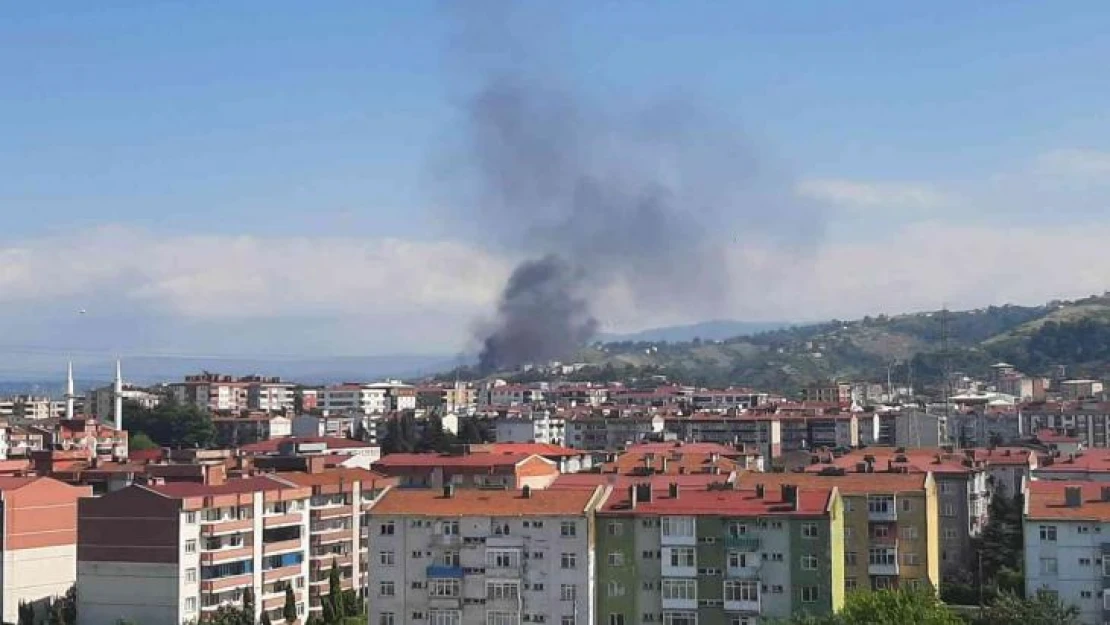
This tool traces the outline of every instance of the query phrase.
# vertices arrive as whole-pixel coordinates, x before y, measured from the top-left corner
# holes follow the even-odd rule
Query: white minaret
[[[114,387],[114,408],[115,428],[117,431],[122,430],[123,412],[122,404],[123,402],[123,385],[121,369],[121,362],[117,358],[116,365],[116,369]]]
[[[66,419],[74,419],[75,399],[73,369],[72,362],[70,361],[67,366],[67,381],[65,398],[66,404],[66,410],[65,415]]]

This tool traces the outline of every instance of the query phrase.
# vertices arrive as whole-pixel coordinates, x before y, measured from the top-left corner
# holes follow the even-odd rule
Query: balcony
[[[313,533],[310,538],[312,545],[318,545],[329,544],[347,541],[349,542],[352,538],[352,531],[348,528],[339,528]]]
[[[271,528],[294,525],[298,525],[302,523],[304,518],[300,512],[289,513],[264,517],[263,522],[264,528]]]
[[[285,552],[303,550],[303,544],[300,538],[263,544],[263,555],[273,555]]]
[[[456,534],[436,534],[431,537],[431,543],[433,546],[444,547],[458,547],[463,544],[462,537]]]
[[[503,535],[501,536],[490,536],[485,539],[486,548],[522,548],[524,542],[523,537],[519,536]],[[463,539],[463,544],[466,544],[467,540]]]
[[[301,564],[287,566],[268,570],[263,572],[263,581],[267,583],[298,576],[301,572]]]
[[[891,495],[886,497],[870,497],[868,500],[868,520],[872,522],[897,522],[897,512],[896,499]]]
[[[661,601],[661,605],[664,610],[697,610],[698,606],[698,602],[696,598],[689,599],[663,598]]]
[[[428,608],[435,610],[458,610],[462,609],[462,601],[461,597],[428,597]]]
[[[211,593],[238,587],[249,586],[253,583],[253,573],[243,573],[245,574],[236,575],[215,579],[203,580],[200,584],[200,588],[202,592]]]
[[[890,547],[884,557],[879,558],[869,557],[868,570],[868,574],[872,576],[885,576],[896,577],[900,574],[897,551],[896,547]]]
[[[426,578],[446,578],[461,579],[463,576],[463,568],[459,566],[430,565],[426,567]]]
[[[200,561],[202,565],[211,565],[229,561],[246,559],[251,557],[253,553],[253,549],[250,545],[245,547],[223,548],[218,550],[204,551],[200,554]]]
[[[331,566],[333,562],[340,567],[352,564],[352,558],[351,554],[322,553],[311,555],[311,562],[310,566],[314,568],[326,568]]]
[[[340,517],[351,516],[353,511],[353,506],[348,504],[343,505],[329,505],[328,507],[316,508],[311,511],[312,517],[318,519],[324,519]]]
[[[743,552],[757,552],[760,548],[761,542],[759,537],[746,535],[735,536],[729,535],[725,540],[726,547]]]
[[[242,532],[251,530],[253,527],[253,519],[242,519],[229,518],[217,520],[202,520],[200,533],[204,536],[209,536]]]
[[[744,612],[758,614],[761,609],[759,598],[753,601],[734,601],[724,600],[723,607],[725,611],[734,612]]]

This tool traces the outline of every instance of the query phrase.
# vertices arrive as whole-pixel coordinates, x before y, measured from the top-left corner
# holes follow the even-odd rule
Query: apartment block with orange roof
[[[282,613],[286,587],[293,588],[299,616],[307,613],[308,598],[310,517],[308,511],[311,490],[266,475],[211,483],[176,483],[146,486],[136,485],[95,498],[84,499],[79,503],[77,573],[79,625],[113,625],[122,619],[142,623],[186,623],[202,620],[225,604],[241,604],[248,588],[255,598],[256,620],[265,610],[273,623],[285,622]]]
[[[17,622],[19,603],[30,603],[41,609],[46,601],[64,595],[76,583],[77,555],[77,503],[79,498],[91,495],[91,488],[71,486],[47,477],[0,477],[0,596],[0,621]]]
[[[1025,501],[1023,532],[1024,569],[1026,596],[1032,597],[1038,594],[1048,594],[1080,609],[1079,619],[1083,624],[1099,625],[1110,621],[1110,592],[1106,588],[1105,580],[1110,576],[1110,487],[1103,482],[1036,481],[1030,483]]]
[[[310,489],[308,551],[309,585],[309,610],[320,615],[322,597],[327,596],[329,575],[333,565],[339,570],[342,590],[355,590],[361,593],[366,588],[369,565],[369,511],[377,498],[387,487],[397,484],[396,478],[389,478],[364,469],[348,468],[319,469],[320,463],[309,463],[310,472],[285,472],[272,476],[293,486]]]
[[[449,485],[440,490],[390,488],[370,510],[371,556],[369,595],[370,625],[400,625],[404,624],[455,625],[482,623],[489,625],[518,625],[523,622],[582,625],[595,623],[594,589],[597,583],[593,510],[608,492],[605,488],[566,490],[491,490],[457,489]]]
[[[560,475],[559,467],[555,462],[535,453],[523,452],[495,453],[471,453],[467,451],[459,454],[413,453],[398,453],[386,455],[372,465],[373,470],[388,476],[399,478],[401,486],[439,489],[446,485],[467,488],[473,487],[518,489],[527,486],[534,488],[545,488]]]

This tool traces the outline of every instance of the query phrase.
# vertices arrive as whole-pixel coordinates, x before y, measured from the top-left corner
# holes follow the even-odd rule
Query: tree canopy
[[[133,439],[142,434],[158,446],[178,448],[211,447],[216,441],[216,431],[209,413],[194,405],[179,403],[170,399],[151,409],[145,408],[134,402],[124,402],[124,425]]]

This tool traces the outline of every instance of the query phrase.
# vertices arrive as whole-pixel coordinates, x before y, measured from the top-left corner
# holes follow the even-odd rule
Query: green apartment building
[[[730,485],[682,489],[675,483],[664,490],[641,484],[613,492],[597,512],[597,625],[754,625],[764,618],[782,618],[801,613],[824,614],[840,609],[844,598],[844,537],[842,501],[836,487],[799,488],[785,485],[775,489],[736,490]]]

